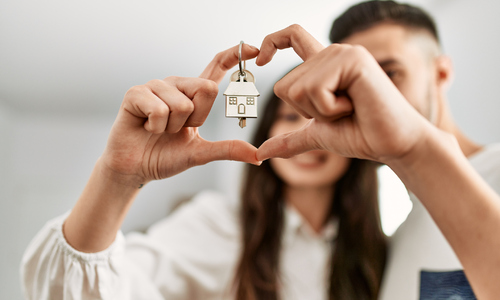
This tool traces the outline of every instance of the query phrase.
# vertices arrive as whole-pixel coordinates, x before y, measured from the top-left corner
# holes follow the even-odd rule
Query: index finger
[[[272,58],[279,48],[280,49],[293,48],[295,52],[299,55],[304,62],[311,57],[325,48],[321,43],[320,43],[302,27],[299,25],[295,24],[276,32],[265,37],[262,43],[260,52],[256,60],[257,66],[262,66],[270,62]]]
[[[202,78],[211,80],[219,84],[224,77],[226,72],[238,64],[239,60],[239,45],[238,45],[218,53],[201,74],[199,77]],[[259,54],[259,50],[255,47],[247,44],[243,44],[241,56],[242,60],[251,59],[255,57]]]
[[[305,127],[298,130],[272,137],[265,141],[257,150],[256,157],[259,162],[267,159],[276,157],[285,158],[289,158],[294,156],[317,148],[311,140],[309,135]]]
[[[200,78],[192,78],[172,77],[172,84],[184,95],[192,101],[194,108],[192,112],[185,122],[184,127],[199,127],[204,123],[209,113],[218,93],[218,87],[213,81]]]

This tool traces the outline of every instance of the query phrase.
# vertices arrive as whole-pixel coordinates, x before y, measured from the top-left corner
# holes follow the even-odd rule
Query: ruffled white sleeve
[[[120,231],[113,244],[105,250],[97,253],[84,253],[76,250],[67,243],[62,232],[62,225],[68,214],[66,214],[48,222],[32,241],[25,252],[21,265],[21,274],[26,299],[123,299],[163,299],[154,285],[146,280],[146,276],[141,276],[142,270],[136,267],[125,259],[125,241],[123,235]],[[140,291],[143,297],[137,298],[134,291]]]
[[[200,194],[169,217],[152,226],[146,234],[132,233],[125,238],[120,231],[113,244],[105,250],[97,253],[83,253],[72,248],[63,237],[62,226],[68,214],[59,217],[48,222],[32,241],[25,252],[21,264],[21,275],[25,299],[41,300],[74,299],[118,299],[122,300],[137,299],[157,300],[164,299],[230,299],[228,292],[232,279],[239,246],[234,214],[219,194],[208,192]]]

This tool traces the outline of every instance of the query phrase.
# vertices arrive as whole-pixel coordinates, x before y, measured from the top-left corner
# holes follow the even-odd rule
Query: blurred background
[[[168,1],[149,0],[143,1],[67,1],[57,0],[43,1],[3,0],[0,4],[0,299],[22,299],[18,271],[22,254],[29,242],[46,221],[69,210],[77,199],[97,159],[104,149],[108,133],[125,93],[131,86],[143,84],[152,79],[174,75],[197,77],[215,54],[243,41],[258,47],[266,35],[296,23],[301,25],[321,42],[328,46],[328,33],[333,19],[349,6],[357,2],[348,0],[278,1],[204,1],[200,0]],[[449,94],[451,108],[457,122],[466,133],[480,144],[500,141],[500,127],[497,122],[500,105],[497,96],[500,44],[498,35],[500,2],[483,0],[415,0],[410,2],[426,8],[437,20],[445,50],[454,60],[456,78]],[[125,232],[145,229],[153,222],[167,215],[173,204],[207,188],[219,190],[237,199],[242,164],[234,162],[215,162],[188,171],[168,180],[148,184],[134,204],[123,226]],[[383,223],[385,232],[390,235],[404,219],[411,208],[404,189],[387,168],[382,170],[381,188]],[[220,87],[220,93],[206,123],[200,130],[202,136],[210,140],[233,139],[249,139],[256,121],[249,119],[247,128],[239,129],[236,119],[225,119],[222,93],[229,80],[227,75]],[[259,68],[250,60],[246,67],[254,74],[263,100],[272,90],[273,85],[286,71],[301,62],[292,50],[284,50],[268,65]]]

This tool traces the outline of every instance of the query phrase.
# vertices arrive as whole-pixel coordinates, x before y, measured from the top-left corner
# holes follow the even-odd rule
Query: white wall
[[[498,89],[500,78],[500,37],[498,33],[500,22],[498,15],[500,8],[500,2],[484,0],[475,1],[459,0],[452,1],[435,1],[433,7],[440,29],[445,52],[450,55],[453,60],[456,74],[455,81],[450,89],[449,98],[450,106],[456,121],[466,134],[472,137],[479,143],[500,142],[500,125],[498,116],[500,112],[500,103]]]
[[[14,261],[19,255],[22,248],[16,239],[15,235],[19,233],[17,230],[12,230],[15,226],[19,226],[16,219],[20,209],[12,195],[12,189],[10,172],[11,166],[11,134],[12,127],[10,123],[12,119],[11,110],[0,101],[0,236],[2,240],[0,251],[0,264],[4,270],[0,271],[0,288],[6,292],[0,292],[1,298],[6,295],[15,296],[11,299],[19,299],[18,282],[11,278],[17,279],[18,273],[17,271],[19,263]],[[5,286],[1,283],[6,282]]]

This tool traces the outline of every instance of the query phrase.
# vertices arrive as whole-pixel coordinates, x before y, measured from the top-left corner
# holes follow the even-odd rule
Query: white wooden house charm
[[[257,110],[258,98],[260,95],[253,82],[249,82],[243,81],[240,77],[240,81],[231,81],[224,94],[226,102],[225,107],[226,117],[231,117],[243,119],[246,118],[257,118]]]

